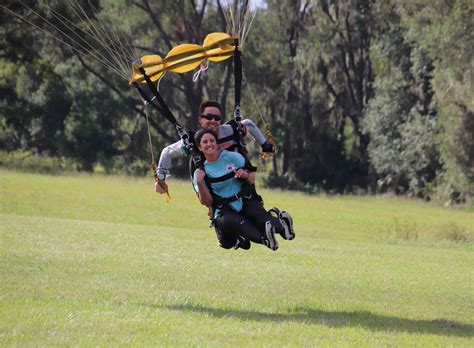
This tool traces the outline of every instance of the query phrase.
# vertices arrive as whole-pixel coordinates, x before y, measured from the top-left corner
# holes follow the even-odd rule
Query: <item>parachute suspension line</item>
[[[150,128],[148,116],[148,114],[146,110],[146,106],[145,104],[143,110],[146,116],[147,125],[147,129],[149,142],[150,152],[152,161],[151,164],[152,173],[154,177],[156,182],[159,184],[157,172],[157,165],[154,159],[153,147],[152,144]],[[164,187],[166,191],[165,190],[166,196],[166,203],[170,203],[171,202],[171,198],[168,187]]]
[[[254,105],[265,128],[265,134],[268,140],[273,146],[274,149],[276,149],[276,144],[270,129],[270,127],[263,115],[255,97],[251,89],[245,74],[244,71],[242,75],[245,83],[245,84],[254,104]],[[261,154],[261,158],[264,159],[268,158],[273,156],[273,153],[269,153],[263,152]]]
[[[48,13],[58,24],[47,18],[34,8],[27,4],[22,0],[18,0],[18,3],[33,14],[44,25],[41,26],[0,4],[0,6],[20,19],[72,49],[75,53],[84,57],[92,59],[97,63],[126,79],[130,73],[130,68],[128,63],[130,55],[137,56],[129,26],[125,28],[129,31],[122,34],[114,24],[109,19],[108,24],[103,22],[107,17],[100,19],[101,15],[88,0],[88,3],[92,11],[92,15],[88,14],[82,7],[78,0],[66,0],[67,7],[75,17],[81,21],[81,25],[76,24],[73,20],[65,16],[51,6],[47,6]]]
[[[21,16],[15,12],[3,5],[0,5],[4,10],[10,13],[22,21],[32,26],[42,32],[49,35],[60,42],[63,43],[79,54],[86,54],[78,48],[74,47],[63,39],[50,32],[31,21]],[[51,28],[56,29],[56,27],[49,21],[43,17],[37,12],[32,8],[31,8],[26,5],[21,1],[18,2],[29,10]],[[70,39],[71,41],[75,41],[71,37],[64,32],[59,30],[59,32],[65,36],[65,38]],[[79,44],[80,48],[87,52],[87,48]],[[100,62],[107,68],[109,67],[99,59]]]
[[[113,50],[107,45],[100,32],[96,28],[96,26],[78,2],[76,1],[67,0],[69,7],[73,12],[81,21],[86,23],[85,27],[81,28],[69,19],[49,6],[51,14],[68,28],[72,33],[69,37],[75,45],[83,43],[82,45],[85,51],[84,56],[88,55],[92,56],[92,52],[96,55],[98,55],[110,66],[126,75],[127,71],[127,68],[117,62],[120,58],[121,58],[119,52]],[[54,25],[53,28],[60,32],[63,35],[68,35],[65,31],[61,30],[58,26]],[[99,46],[103,48],[105,52],[103,53],[98,50],[95,46]],[[92,40],[88,42],[87,37]],[[115,65],[111,60],[116,62]]]
[[[136,55],[136,50],[134,46],[132,36],[127,37],[127,35],[120,34],[116,26],[109,22],[108,26],[102,22],[99,18],[100,14],[91,2],[88,0],[88,3],[96,20],[93,19],[81,6],[78,0],[67,0],[70,6],[79,18],[87,23],[86,28],[90,35],[107,53],[107,54],[119,69],[125,73],[129,73],[129,57]]]
[[[70,6],[77,16],[83,21],[85,20],[88,25],[86,27],[95,41],[101,45],[120,68],[123,71],[127,72],[129,66],[128,61],[128,57],[133,54],[133,50],[131,47],[125,48],[123,41],[118,35],[116,27],[112,25],[108,26],[112,29],[107,29],[101,21],[97,19],[96,24],[81,6],[78,0],[67,0]],[[98,13],[90,1],[87,2],[91,8],[94,15],[98,18]],[[106,44],[110,41],[110,45]]]
[[[227,3],[227,9],[224,9],[221,4],[220,1],[218,2],[227,24],[231,35],[239,37],[241,50],[244,46],[244,44],[257,13],[257,10],[253,11],[253,14],[250,10],[250,0],[234,0]]]
[[[152,103],[153,105],[152,100],[148,101],[147,98],[143,99],[144,94],[140,87],[136,86],[135,85],[137,91],[142,98],[143,100],[143,112],[145,113],[147,129],[149,145],[151,157],[151,164],[152,174],[155,179],[156,182],[161,186],[159,181],[158,180],[157,169],[157,165],[154,158],[153,146],[152,141],[148,113],[145,107]],[[166,203],[170,203],[171,202],[171,198],[168,187],[166,186],[162,186],[166,191],[165,190],[166,197],[165,195]]]
[[[199,69],[193,74],[193,82],[196,82],[199,78],[201,73],[205,71],[209,68],[209,60],[207,60],[206,65],[203,65],[201,64]]]
[[[146,118],[147,130],[149,143],[149,147],[151,156],[152,164],[153,165],[155,164],[153,148],[151,134],[149,122],[148,112],[146,110],[146,105],[144,105],[143,111],[144,111]],[[156,176],[156,173],[153,174]]]

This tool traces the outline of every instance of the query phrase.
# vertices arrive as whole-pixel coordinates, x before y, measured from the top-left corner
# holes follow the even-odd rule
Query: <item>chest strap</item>
[[[207,177],[207,181],[210,183],[215,183],[222,182],[229,179],[234,177],[235,175],[235,173],[233,172],[229,172],[229,173],[222,176],[213,178],[209,177]]]

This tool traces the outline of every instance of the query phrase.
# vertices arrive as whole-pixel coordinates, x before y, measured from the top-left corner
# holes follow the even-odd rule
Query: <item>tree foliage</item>
[[[474,9],[471,2],[466,0],[449,1],[437,0],[426,6],[423,2],[419,1],[403,1],[400,6],[399,11],[408,30],[408,36],[421,47],[427,50],[435,63],[432,82],[434,93],[434,101],[438,114],[438,122],[442,130],[439,138],[441,153],[445,171],[444,180],[449,193],[462,199],[474,193],[474,104],[472,96],[472,76],[473,54],[472,35],[474,28],[472,18],[474,14]]]
[[[374,83],[374,96],[369,102],[363,125],[364,131],[371,136],[368,152],[377,175],[379,188],[383,190],[389,189],[398,192],[407,192],[423,196],[429,195],[428,189],[432,188],[440,167],[439,152],[436,142],[437,133],[436,112],[432,105],[433,90],[431,85],[433,66],[433,62],[424,49],[417,46],[407,35],[407,31],[400,22],[400,18],[389,2],[377,5],[377,35],[372,46],[371,53],[376,77]]]
[[[336,192],[364,190],[408,193],[423,197],[431,197],[436,187],[444,189],[450,196],[464,199],[474,194],[474,108],[471,90],[473,9],[468,0],[394,1],[353,0],[349,1],[269,0],[258,11],[249,37],[243,50],[244,78],[242,107],[245,115],[254,118],[260,113],[269,121],[278,145],[267,184],[316,191],[320,189]],[[154,112],[144,110],[137,97],[122,77],[112,73],[90,56],[79,55],[76,45],[88,22],[66,2],[7,1],[1,10],[0,105],[0,146],[7,151],[28,150],[41,154],[75,159],[82,170],[92,170],[97,163],[111,170],[115,167],[131,167],[137,162],[149,162],[148,123],[155,157],[163,146],[176,139],[173,128]],[[184,42],[200,44],[208,32],[227,30],[222,10],[238,5],[239,1],[210,0],[202,1],[97,0],[76,2],[92,22],[101,24],[115,32],[109,47],[123,47],[128,38],[135,46],[124,67],[144,53],[164,56],[172,47]],[[160,91],[181,123],[191,129],[195,127],[199,104],[206,99],[219,99],[229,116],[233,105],[232,63],[212,64],[195,83],[191,74],[168,74],[160,83]],[[60,41],[50,36],[53,30],[43,18],[70,35]],[[106,55],[108,47],[99,44],[94,47],[95,52]]]

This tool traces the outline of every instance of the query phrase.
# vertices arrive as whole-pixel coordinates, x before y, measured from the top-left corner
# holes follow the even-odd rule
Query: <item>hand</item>
[[[235,178],[240,178],[245,180],[249,178],[249,174],[246,170],[242,169],[239,169],[235,171]]]
[[[201,169],[196,169],[195,176],[197,184],[198,183],[203,181],[206,175],[205,171]]]
[[[269,153],[274,153],[275,150],[274,145],[267,141],[265,143],[261,145],[262,152]]]
[[[154,184],[154,188],[155,192],[162,194],[166,193],[168,190],[168,186],[165,181],[161,181],[155,180]]]

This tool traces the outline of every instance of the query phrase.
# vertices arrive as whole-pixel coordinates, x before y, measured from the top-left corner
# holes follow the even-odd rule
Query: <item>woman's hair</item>
[[[210,129],[201,129],[195,133],[195,137],[194,137],[196,146],[197,145],[198,147],[202,138],[205,134],[212,134],[216,141],[217,142],[218,137],[216,132]]]

